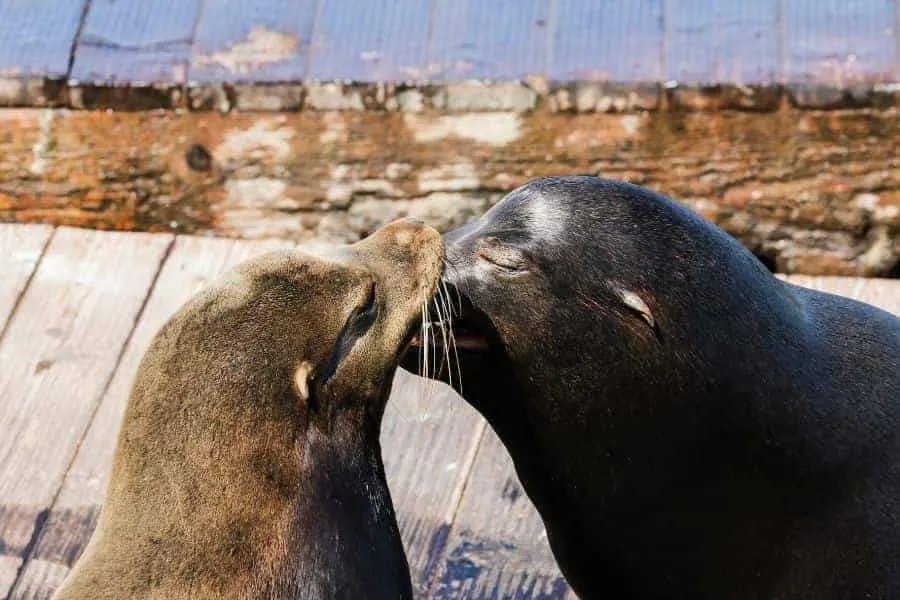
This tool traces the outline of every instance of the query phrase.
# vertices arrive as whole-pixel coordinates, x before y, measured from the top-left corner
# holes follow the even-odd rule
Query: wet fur
[[[239,266],[181,308],[157,334],[141,363],[121,427],[106,501],[90,544],[57,595],[56,599],[195,598],[412,598],[408,568],[384,474],[379,443],[380,424],[400,350],[437,282],[443,252],[435,231],[401,221],[330,257],[315,257],[291,251],[268,254]],[[341,352],[331,376],[309,381],[310,397],[305,402],[295,383],[295,371],[306,360],[320,367],[333,357],[336,341],[350,314],[365,298],[371,281],[379,282],[378,317],[370,330]]]
[[[869,305],[780,282],[729,235],[664,196],[633,185],[589,177],[539,179],[516,190],[480,219],[445,236],[448,265],[445,277],[489,320],[489,354],[460,353],[465,398],[484,414],[511,453],[524,487],[546,524],[553,552],[570,584],[582,598],[900,598],[900,319]],[[510,275],[477,256],[489,236],[522,253],[530,261],[528,270]],[[652,314],[653,324],[622,300],[621,289],[637,294]],[[536,202],[543,220],[534,219]]]

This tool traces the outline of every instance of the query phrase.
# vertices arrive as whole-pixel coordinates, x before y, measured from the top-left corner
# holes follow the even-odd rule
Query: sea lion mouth
[[[486,351],[489,347],[488,337],[491,330],[488,319],[473,304],[469,298],[464,295],[453,285],[447,284],[445,288],[445,297],[449,314],[447,319],[427,322],[427,328],[419,327],[407,346],[420,348],[424,346],[423,333],[427,332],[428,344],[433,347],[442,348],[446,351],[462,350],[473,351]],[[453,335],[444,335],[448,333]]]

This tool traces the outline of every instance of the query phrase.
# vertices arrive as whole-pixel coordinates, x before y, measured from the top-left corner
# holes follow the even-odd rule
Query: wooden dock
[[[58,587],[90,536],[103,495],[118,425],[139,359],[158,327],[178,306],[224,269],[257,253],[291,243],[276,241],[246,241],[161,234],[101,232],[64,227],[0,225],[0,556],[0,599],[46,599]],[[505,451],[480,416],[447,388],[436,384],[427,394],[420,379],[400,373],[385,419],[383,433],[385,462],[418,598],[572,598],[553,561],[540,520],[519,484]],[[793,277],[799,283],[851,296],[900,314],[900,280]]]

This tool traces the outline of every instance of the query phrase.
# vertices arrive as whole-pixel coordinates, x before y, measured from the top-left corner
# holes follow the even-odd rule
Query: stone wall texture
[[[173,110],[110,111],[58,108],[0,109],[0,220],[74,225],[108,229],[185,232],[247,237],[322,238],[335,241],[353,241],[400,215],[418,215],[443,230],[464,223],[531,178],[547,175],[591,174],[631,181],[673,196],[734,235],[772,268],[787,273],[900,276],[900,110],[894,106],[816,109],[816,102],[829,104],[828,90],[807,98],[807,106],[745,90],[726,94],[684,89],[661,99],[637,90],[562,89],[546,92],[539,107],[524,85],[491,94],[397,92],[379,97],[377,89],[348,92],[325,87],[303,97],[304,111],[283,104],[294,97],[277,88],[217,97],[214,90],[192,92],[190,102],[226,103],[230,112]],[[839,101],[855,102],[847,91]]]

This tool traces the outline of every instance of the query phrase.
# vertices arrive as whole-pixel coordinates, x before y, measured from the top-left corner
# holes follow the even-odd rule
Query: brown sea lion
[[[281,599],[411,599],[409,573],[382,464],[379,441],[380,424],[398,360],[421,321],[421,307],[433,294],[442,269],[443,250],[439,233],[415,220],[391,223],[363,241],[319,256],[293,251],[270,253],[239,265],[180,309],[157,334],[141,363],[121,426],[107,496],[95,531],[85,551],[55,597],[59,600],[252,598]]]
[[[564,575],[581,598],[802,598],[817,599],[900,598],[900,319],[870,305],[781,282],[733,238],[676,202],[639,186],[592,177],[539,178],[515,190],[479,219],[445,235],[447,263],[444,279],[461,297],[462,315],[454,319],[464,397],[484,414],[509,451],[525,489],[544,519],[551,547]]]

